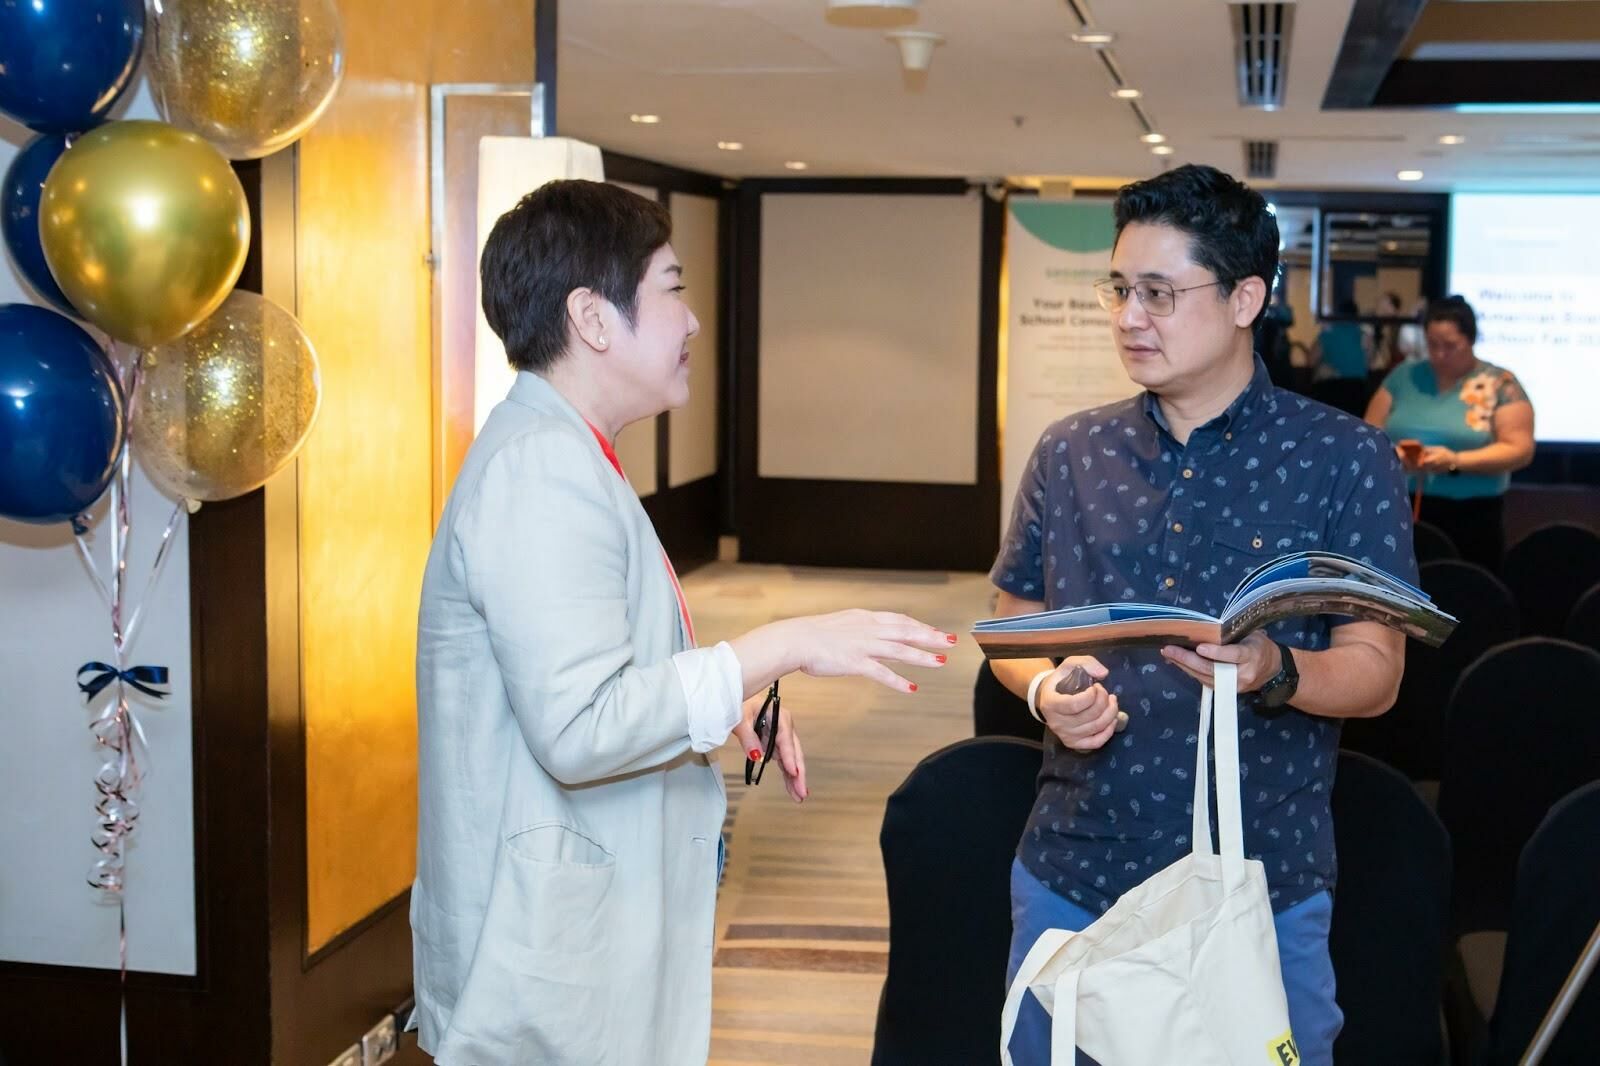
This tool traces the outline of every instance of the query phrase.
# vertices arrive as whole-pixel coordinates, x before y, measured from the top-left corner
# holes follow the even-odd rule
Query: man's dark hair
[[[1223,283],[1217,287],[1222,297],[1230,296],[1237,281],[1253,276],[1262,278],[1269,298],[1276,278],[1279,259],[1279,231],[1275,216],[1267,210],[1265,198],[1228,174],[1209,166],[1187,164],[1153,178],[1126,185],[1119,190],[1114,207],[1117,238],[1130,223],[1167,225],[1190,236],[1190,258],[1211,272]],[[1264,298],[1262,314],[1270,301]]]
[[[637,292],[653,254],[671,239],[671,217],[661,204],[615,186],[593,181],[562,180],[549,183],[528,194],[497,220],[486,241],[480,264],[483,309],[488,323],[503,342],[510,365],[520,370],[544,372],[562,355],[567,343],[567,296],[577,288],[589,288],[608,300],[622,313],[630,328],[636,326]]]
[[[1454,324],[1470,344],[1475,343],[1477,338],[1477,325],[1475,312],[1469,303],[1460,295],[1451,295],[1430,303],[1424,317],[1424,328],[1437,320]]]

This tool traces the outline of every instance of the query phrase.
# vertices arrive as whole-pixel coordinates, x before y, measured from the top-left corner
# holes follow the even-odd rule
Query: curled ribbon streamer
[[[110,582],[102,576],[86,541],[87,521],[84,515],[73,521],[73,530],[82,556],[110,613],[114,662],[89,661],[77,671],[77,683],[89,704],[109,688],[115,693],[89,726],[95,739],[109,753],[93,780],[99,795],[95,808],[98,820],[90,841],[101,856],[89,870],[88,884],[115,895],[118,909],[121,1005],[119,1019],[121,1064],[128,1064],[127,1003],[128,949],[126,911],[126,843],[138,823],[139,811],[136,794],[144,776],[142,757],[149,745],[130,699],[129,689],[160,700],[169,694],[151,686],[168,684],[168,669],[160,666],[126,666],[126,658],[141,612],[135,609],[130,624],[123,624],[127,598],[127,551],[131,526],[131,451],[125,442],[110,490]],[[109,349],[128,403],[127,418],[134,418],[132,398],[137,390],[144,352],[135,350],[125,362],[117,358],[118,346],[113,340]],[[141,601],[147,598],[163,563],[173,533],[184,512],[181,500],[164,530]]]

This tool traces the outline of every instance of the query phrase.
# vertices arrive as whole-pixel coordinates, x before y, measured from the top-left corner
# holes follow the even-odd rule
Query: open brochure
[[[1421,589],[1357,560],[1332,553],[1301,552],[1274,559],[1248,574],[1231,594],[1220,617],[1170,605],[1125,602],[1102,604],[978,621],[971,634],[989,658],[1057,657],[1116,647],[1235,643],[1253,631],[1286,619],[1329,614],[1376,622],[1436,647],[1455,629],[1456,619],[1438,609]]]

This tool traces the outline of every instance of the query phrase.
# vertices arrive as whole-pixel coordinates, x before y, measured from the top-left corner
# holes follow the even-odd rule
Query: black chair
[[[1575,604],[1581,595],[1600,581],[1600,536],[1581,525],[1558,523],[1534,530],[1508,550],[1501,568],[1502,576],[1519,604],[1522,617],[1522,632],[1526,635],[1561,636]]]
[[[1526,638],[1493,649],[1464,673],[1450,700],[1438,813],[1451,835],[1454,854],[1453,931],[1458,935],[1479,931],[1508,929],[1517,856],[1553,804],[1573,789],[1600,777],[1600,658],[1600,653],[1563,640]]]
[[[1459,550],[1451,538],[1440,528],[1425,521],[1418,520],[1413,527],[1414,554],[1419,565],[1435,561],[1460,558]]]
[[[1567,622],[1565,633],[1566,639],[1600,651],[1600,583],[1586,592],[1577,602]]]
[[[979,666],[974,685],[973,703],[974,736],[1009,736],[1039,742],[1043,740],[1043,725],[1029,713],[1025,700],[1016,696],[1000,682],[994,674],[987,658]]]
[[[1517,608],[1509,590],[1487,570],[1474,564],[1452,559],[1426,563],[1421,568],[1421,585],[1441,608],[1458,618],[1459,626],[1442,647],[1434,648],[1415,640],[1407,641],[1405,669],[1395,707],[1380,717],[1346,721],[1342,735],[1343,747],[1378,758],[1415,781],[1438,782],[1441,773],[1446,709],[1451,692],[1462,674],[1489,649],[1517,637]]]
[[[872,1063],[876,1066],[939,1063],[998,1063],[1001,1013],[1006,993],[1006,967],[1011,934],[1009,874],[1013,855],[1034,802],[1043,749],[1040,744],[1004,736],[959,741],[925,758],[888,799],[880,837],[887,884],[890,924],[888,970],[879,1006]]]
[[[1517,875],[1514,905],[1501,978],[1489,1029],[1489,1063],[1493,1066],[1518,1064],[1600,920],[1600,781],[1569,794],[1552,809],[1522,853]],[[1591,1064],[1600,1059],[1600,975],[1592,974],[1551,1044],[1544,1064]]]
[[[1334,378],[1313,381],[1308,389],[1308,394],[1313,399],[1358,418],[1362,418],[1372,393],[1366,378]]]
[[[1335,1062],[1360,1066],[1376,1063],[1439,1064],[1444,1054],[1440,1012],[1442,962],[1446,952],[1449,904],[1450,842],[1443,825],[1402,775],[1365,755],[1341,750],[1331,803],[1339,870],[1329,943],[1345,1025],[1334,1046]]]

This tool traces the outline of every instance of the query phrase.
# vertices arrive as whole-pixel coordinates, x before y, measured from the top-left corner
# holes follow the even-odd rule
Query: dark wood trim
[[[559,0],[534,0],[534,49],[535,53],[534,74],[535,82],[543,86],[543,135],[557,136],[558,120],[558,108]]]
[[[1392,64],[1370,103],[1374,107],[1450,107],[1461,104],[1600,103],[1600,60],[1398,60]]]
[[[675,192],[719,199],[727,190],[726,179],[704,172],[688,170],[667,164],[602,149],[602,166],[607,179],[652,187],[665,192]]]
[[[721,494],[721,475],[715,475],[673,488],[665,488],[641,501],[675,569],[681,575],[717,558],[719,527],[717,502]]]
[[[654,424],[656,447],[656,464],[653,476],[654,492],[659,494],[668,490],[670,478],[670,457],[671,439],[670,424],[671,412],[663,412],[655,417]]]
[[[982,571],[991,566],[997,549],[1000,521],[998,484],[987,495],[993,499],[993,511],[974,505],[984,495],[977,486],[918,483],[756,478],[747,506],[758,517],[740,529],[740,561],[830,567],[861,567],[878,569]]]
[[[755,179],[739,184],[735,213],[734,354],[732,358],[734,514],[742,561],[808,565],[911,569],[987,570],[998,549],[1001,499],[997,405],[998,383],[999,282],[1005,223],[1004,203],[984,195],[981,208],[979,321],[977,338],[977,479],[969,485],[778,478],[759,476],[759,420],[761,211],[763,196],[800,193],[817,194],[965,196],[974,186],[963,179]]]
[[[1334,67],[1322,101],[1322,110],[1361,109],[1371,106],[1385,78],[1428,0],[1356,0],[1349,18]]]

